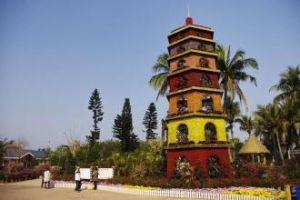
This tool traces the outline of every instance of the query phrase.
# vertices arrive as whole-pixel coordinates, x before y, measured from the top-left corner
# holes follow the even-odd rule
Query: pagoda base
[[[205,177],[209,177],[209,173],[207,163],[208,158],[212,156],[217,158],[219,163],[220,169],[227,177],[232,177],[232,169],[230,159],[230,155],[229,148],[218,148],[214,149],[210,148],[195,148],[193,149],[171,149],[167,150],[167,177],[169,178],[173,176],[174,174],[175,165],[176,161],[179,157],[185,157],[189,163],[191,167],[195,167],[200,164],[202,171],[203,176]]]

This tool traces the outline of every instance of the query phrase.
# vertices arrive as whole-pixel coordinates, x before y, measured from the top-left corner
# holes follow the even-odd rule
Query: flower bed
[[[232,188],[227,191],[223,192],[226,194],[232,195],[230,194],[237,195],[249,196],[262,197],[276,199],[286,199],[286,193],[283,191],[279,191],[274,189],[266,188]]]
[[[192,189],[178,189],[180,188],[165,189],[156,187],[140,186],[127,185],[115,184],[108,184],[103,182],[98,184],[98,189],[101,190],[131,194],[148,196],[173,197],[177,198],[210,199],[238,200],[269,200],[274,199],[278,200],[285,199],[285,194],[284,192],[269,188],[243,187],[214,188]],[[75,188],[75,182],[59,181],[53,181],[53,187]],[[82,189],[89,189],[90,183],[88,182],[82,182]]]

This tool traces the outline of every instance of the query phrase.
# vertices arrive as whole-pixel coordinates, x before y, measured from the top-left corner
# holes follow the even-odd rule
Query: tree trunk
[[[280,158],[282,162],[283,166],[285,164],[283,155],[282,150],[280,144],[280,142],[278,132],[276,132],[276,140],[279,152]]]

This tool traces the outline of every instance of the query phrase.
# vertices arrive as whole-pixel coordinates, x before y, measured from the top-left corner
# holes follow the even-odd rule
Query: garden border
[[[106,191],[122,193],[129,194],[144,196],[170,197],[177,198],[199,199],[216,200],[272,200],[273,198],[253,196],[239,195],[226,194],[211,192],[202,192],[190,190],[183,189],[179,189],[176,191],[173,189],[143,189],[125,188],[121,186],[123,185],[118,185],[98,184],[97,189]],[[52,186],[55,188],[75,188],[75,181],[52,181]],[[89,188],[91,182],[82,182],[82,188]]]

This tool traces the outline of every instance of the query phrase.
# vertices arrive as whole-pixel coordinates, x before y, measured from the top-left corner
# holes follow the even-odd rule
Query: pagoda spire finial
[[[187,3],[187,17],[190,17],[190,10],[188,0]]]
[[[193,20],[190,16],[190,9],[188,1],[187,2],[187,16],[185,21],[186,25],[192,25],[193,24]]]

